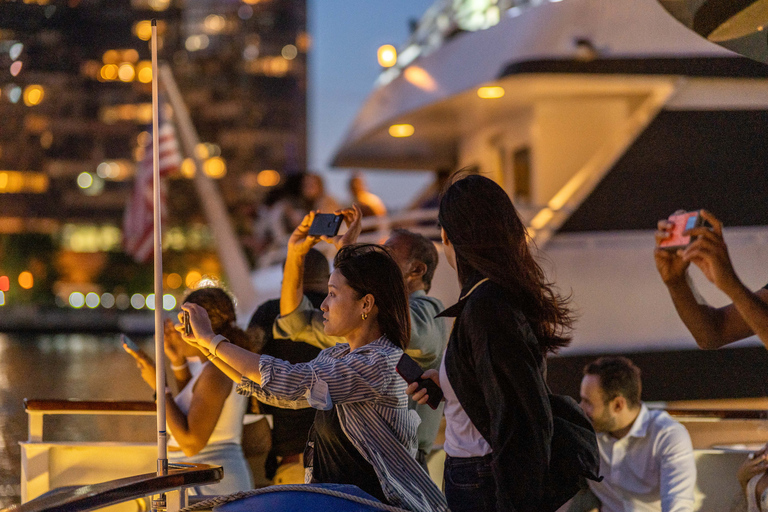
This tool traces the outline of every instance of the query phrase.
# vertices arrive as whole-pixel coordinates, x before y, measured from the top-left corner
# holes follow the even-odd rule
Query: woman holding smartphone
[[[224,477],[219,483],[195,488],[197,494],[216,495],[248,490],[252,488],[251,474],[241,446],[243,419],[248,400],[235,392],[235,386],[227,376],[207,360],[199,350],[183,341],[168,319],[165,330],[165,349],[180,390],[174,398],[166,387],[166,415],[169,433],[168,446],[168,459],[172,462],[189,462],[221,465],[224,469]],[[234,306],[228,294],[220,288],[201,288],[190,293],[185,300],[185,304],[194,304],[207,312],[213,324],[212,330],[227,337],[242,346],[247,346],[247,335],[236,326]],[[142,351],[133,349],[124,343],[124,349],[133,356],[145,382],[155,389],[155,363]]]
[[[239,384],[238,392],[256,396],[260,401],[284,408],[314,407],[317,411],[305,454],[308,483],[352,484],[385,503],[414,511],[446,511],[445,497],[415,460],[417,417],[407,407],[406,384],[395,372],[395,367],[409,340],[410,322],[407,298],[400,270],[384,247],[370,244],[344,246],[335,257],[334,268],[328,283],[328,295],[321,307],[324,329],[328,335],[345,337],[349,341],[324,350],[312,362],[293,365],[267,355],[259,355],[239,348],[212,330],[204,309],[190,303],[181,307],[190,313],[193,336],[183,339],[195,344],[224,372]],[[307,235],[313,217],[311,213],[294,232],[289,243],[289,252],[303,245],[314,245],[319,239]],[[297,309],[288,315],[306,317],[313,314],[312,306],[305,297]],[[300,294],[300,280],[297,288],[288,290],[284,280],[283,293]]]
[[[440,315],[456,318],[439,372],[430,370],[424,374],[440,385],[445,396],[445,492],[451,511],[545,511],[553,421],[544,374],[546,355],[568,344],[572,317],[565,300],[558,295],[529,251],[526,230],[508,196],[495,182],[477,175],[471,175],[452,184],[441,198],[439,216],[446,259],[457,272],[461,288],[460,300]],[[407,389],[420,404],[427,401],[426,391],[413,384]]]

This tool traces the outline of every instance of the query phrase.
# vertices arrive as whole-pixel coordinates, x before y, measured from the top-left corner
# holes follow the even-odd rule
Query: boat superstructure
[[[532,0],[499,2],[436,2],[399,53],[398,65],[383,72],[334,156],[334,165],[372,168],[452,170],[468,167],[495,179],[509,193],[528,225],[533,240],[549,255],[544,264],[564,293],[572,292],[580,317],[574,343],[565,353],[594,353],[695,347],[678,318],[654,267],[652,231],[658,220],[679,209],[710,209],[732,228],[725,230],[735,264],[749,287],[764,286],[768,214],[757,206],[768,193],[767,150],[763,140],[768,114],[768,68],[701,38],[671,16],[657,0]],[[725,300],[697,273],[692,274],[704,297],[716,306]]]

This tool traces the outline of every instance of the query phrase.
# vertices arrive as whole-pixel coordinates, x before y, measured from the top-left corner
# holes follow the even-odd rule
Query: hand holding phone
[[[142,352],[139,346],[127,336],[123,334],[121,334],[121,342],[134,352],[138,353]]]
[[[401,357],[396,367],[396,371],[404,380],[410,384],[417,381],[419,385],[418,389],[426,389],[428,397],[427,404],[434,410],[438,407],[443,398],[443,393],[440,387],[431,379],[427,378],[425,379],[421,377],[424,372],[420,366],[411,357],[404,353]]]
[[[668,221],[672,226],[669,236],[660,242],[658,247],[668,250],[675,251],[686,247],[696,238],[682,234],[689,230],[704,225],[704,220],[701,216],[699,211],[676,213],[669,216]]]
[[[318,237],[322,236],[333,237],[337,235],[343,219],[343,215],[316,213],[308,232],[308,236],[313,236]]]

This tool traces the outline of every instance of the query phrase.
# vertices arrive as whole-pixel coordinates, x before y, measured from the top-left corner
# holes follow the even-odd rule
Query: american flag
[[[152,129],[151,124],[149,128],[150,142],[145,148],[144,157],[137,165],[134,180],[134,190],[124,212],[123,243],[125,252],[132,256],[135,261],[145,264],[151,260],[154,252],[153,243],[153,182]],[[161,114],[159,120],[159,172],[161,178],[166,176],[179,168],[181,161],[177,138],[173,125],[162,113],[162,101],[160,105]],[[166,183],[161,179],[160,185],[161,209],[164,219],[166,207]]]

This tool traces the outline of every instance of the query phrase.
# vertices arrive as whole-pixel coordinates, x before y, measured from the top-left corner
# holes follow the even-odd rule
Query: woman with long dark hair
[[[231,380],[214,365],[205,360],[205,356],[195,347],[184,342],[168,319],[165,325],[165,351],[178,384],[179,392],[174,398],[166,388],[166,415],[170,435],[168,441],[168,459],[173,462],[190,462],[223,465],[224,477],[219,483],[195,488],[195,494],[228,494],[240,491],[247,491],[253,487],[250,470],[244,455],[241,442],[244,416],[248,399],[237,394]],[[237,326],[233,301],[225,290],[215,287],[203,287],[191,291],[183,301],[187,304],[193,304],[205,311],[210,319],[212,332],[226,337],[239,347],[247,348],[251,339]],[[154,362],[142,350],[134,351],[124,344],[124,349],[133,356],[145,382],[154,389],[156,384],[156,372]]]
[[[568,344],[572,317],[566,300],[555,291],[529,250],[526,229],[505,191],[491,180],[477,175],[471,175],[453,183],[444,194],[440,203],[439,218],[446,258],[457,272],[461,287],[460,300],[440,315],[456,318],[440,370],[425,373],[441,386],[446,397],[445,490],[449,507],[454,511],[544,511],[553,422],[543,370],[546,355]],[[417,401],[425,402],[425,391],[412,384],[408,390]]]
[[[328,283],[329,294],[321,306],[324,328],[327,334],[346,338],[347,342],[324,350],[312,362],[293,365],[266,355],[259,355],[239,348],[211,331],[204,309],[188,304],[182,307],[190,313],[193,335],[184,339],[200,347],[217,366],[239,383],[238,392],[255,395],[260,401],[285,408],[313,407],[317,410],[305,457],[309,476],[306,482],[352,484],[383,502],[415,511],[428,510],[446,510],[445,498],[415,460],[418,417],[407,408],[406,384],[395,372],[395,367],[410,339],[410,320],[407,298],[400,269],[384,247],[370,244],[345,246],[335,257],[334,268]],[[320,240],[307,235],[313,216],[311,212],[291,237],[289,253],[298,245],[315,243]],[[312,313],[311,304],[307,300],[289,315],[305,316]]]

